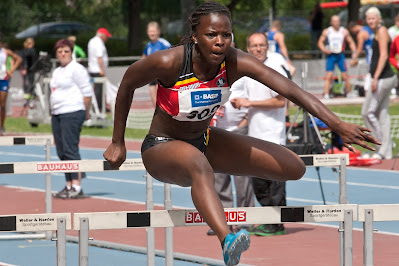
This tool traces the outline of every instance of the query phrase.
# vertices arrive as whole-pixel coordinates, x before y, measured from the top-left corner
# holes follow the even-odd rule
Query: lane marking
[[[399,188],[399,186],[393,186],[374,184],[365,183],[351,182],[346,182],[347,185],[363,187],[380,188],[391,189],[398,190]],[[319,180],[318,179],[308,178],[304,177],[299,180],[298,181],[315,182],[317,182],[318,184]],[[339,182],[334,180],[322,180],[322,183],[331,184],[339,184]]]

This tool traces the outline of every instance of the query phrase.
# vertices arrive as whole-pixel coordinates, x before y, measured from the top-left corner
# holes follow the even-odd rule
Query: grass
[[[26,118],[22,117],[8,117],[5,122],[5,127],[7,132],[19,133],[28,134],[26,133],[39,134],[52,134],[51,125],[47,124],[40,124],[36,127],[32,127],[28,122]],[[81,135],[84,136],[108,137],[110,138],[112,137],[113,127],[107,127],[103,128],[97,127],[88,127],[84,126],[82,129]],[[125,132],[125,139],[144,139],[145,135],[147,134],[148,130],[144,129],[133,129],[127,128]]]

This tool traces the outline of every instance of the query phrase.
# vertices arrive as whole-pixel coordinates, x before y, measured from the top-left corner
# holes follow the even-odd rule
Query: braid
[[[232,21],[231,14],[228,8],[219,3],[210,1],[211,2],[206,2],[202,4],[194,10],[188,18],[188,24],[190,25],[190,29],[188,29],[185,35],[181,41],[180,44],[193,43],[192,36],[197,31],[197,27],[200,23],[200,18],[204,16],[208,15],[212,13],[217,14],[221,14],[225,15],[230,19],[228,20]]]

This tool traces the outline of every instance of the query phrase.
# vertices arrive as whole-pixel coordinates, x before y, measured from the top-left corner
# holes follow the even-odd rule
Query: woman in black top
[[[366,13],[366,20],[368,25],[374,33],[375,37],[372,43],[372,56],[370,66],[370,72],[372,79],[371,88],[368,89],[365,101],[362,108],[362,114],[366,127],[370,128],[374,137],[381,141],[382,145],[376,145],[376,153],[373,154],[373,158],[378,159],[392,159],[392,139],[390,135],[389,97],[391,89],[394,88],[397,81],[397,77],[393,72],[389,64],[390,38],[386,27],[381,24],[381,16],[379,10],[375,7],[370,7]]]

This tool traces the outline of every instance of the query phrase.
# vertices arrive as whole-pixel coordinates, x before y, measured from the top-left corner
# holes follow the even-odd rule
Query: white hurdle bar
[[[270,224],[294,222],[341,222],[345,221],[345,266],[352,266],[352,224],[353,220],[357,220],[357,204],[347,204],[345,205],[321,205],[307,206],[261,207],[233,208],[226,208],[225,213],[228,224]],[[188,210],[158,210],[127,212],[108,212],[86,213],[74,213],[73,224],[73,230],[79,230],[81,235],[86,239],[79,239],[79,248],[80,252],[84,257],[79,257],[80,266],[84,266],[88,265],[88,230],[111,229],[142,228],[162,228],[187,226],[206,225],[200,214],[193,208]]]
[[[66,230],[71,230],[71,213],[47,213],[43,214],[28,214],[6,215],[0,215],[0,231],[13,232],[31,232],[50,231],[55,230],[57,233],[57,238],[52,240],[57,241],[57,266],[66,266]]]
[[[18,146],[22,145],[29,146],[44,146],[45,153],[45,157],[46,161],[51,161],[51,144],[53,144],[53,135],[39,135],[37,136],[4,136],[0,137],[0,146]],[[51,174],[45,174],[45,207],[46,213],[52,213],[51,188]],[[42,235],[24,235],[24,238],[41,238],[46,237],[48,240],[51,236],[51,232],[46,233],[48,234]],[[10,238],[19,238],[16,236],[10,236]]]
[[[359,205],[358,210],[358,221],[363,222],[363,266],[374,266],[374,260],[373,253],[374,255],[373,236],[373,231],[374,233],[373,224],[374,221],[399,221],[399,204],[378,204],[374,205]]]
[[[59,161],[55,161],[47,162],[49,161],[37,162],[26,162],[4,163],[0,163],[0,174],[32,174],[55,173],[65,173],[88,172],[120,171],[124,171],[145,170],[144,164],[143,164],[141,159],[128,159],[118,168],[111,168],[109,162],[102,160],[81,160]]]

